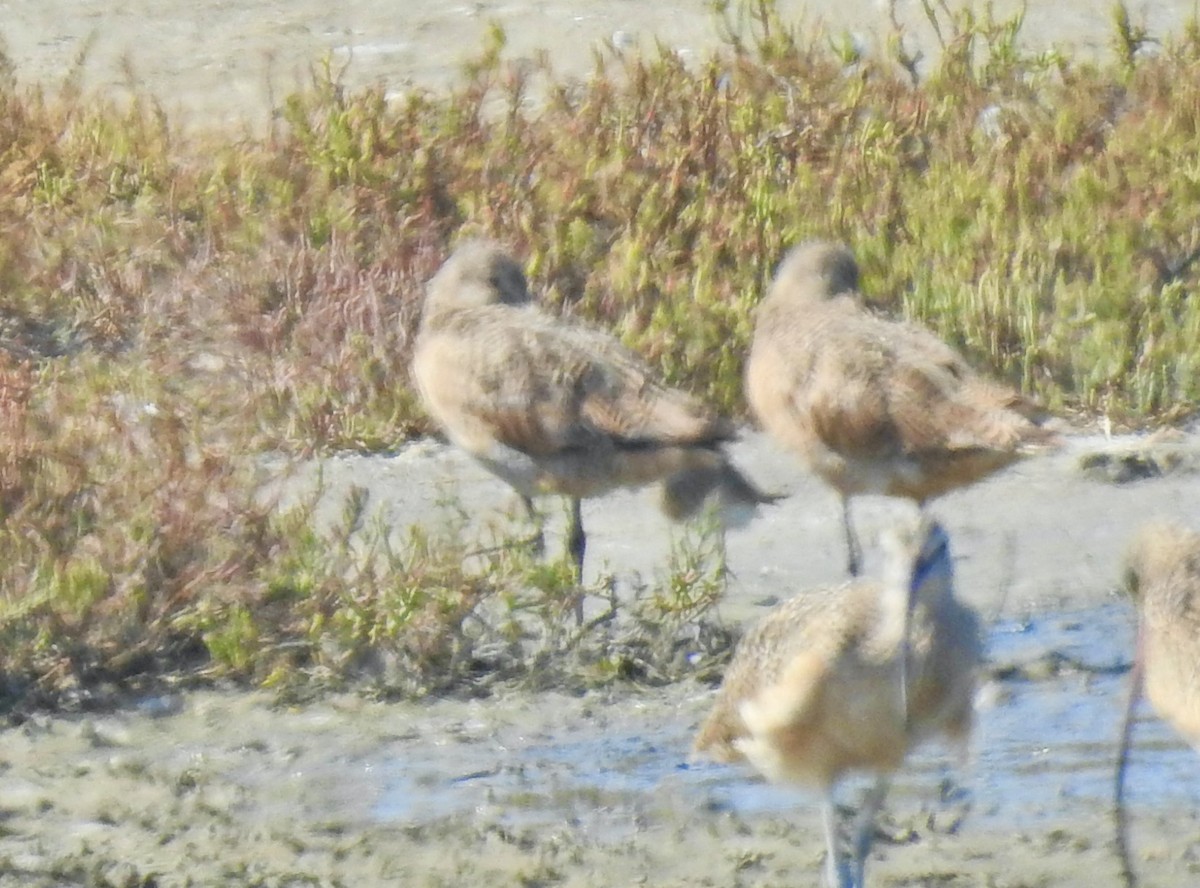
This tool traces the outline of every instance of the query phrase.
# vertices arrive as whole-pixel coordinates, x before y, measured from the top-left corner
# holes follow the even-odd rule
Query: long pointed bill
[[[1130,690],[1121,732],[1115,777],[1114,804],[1114,816],[1116,848],[1121,868],[1122,883],[1127,888],[1136,888],[1138,883],[1132,865],[1128,839],[1128,826],[1124,801],[1124,787],[1137,705],[1141,692],[1144,648],[1143,631],[1139,620],[1134,661],[1130,674]]]
[[[951,569],[944,534],[935,526],[934,532],[939,535],[939,545],[932,551],[923,551],[913,565],[910,575],[903,621],[901,644],[900,677],[900,695],[902,711],[906,728],[910,727],[909,686],[909,679],[912,644],[911,636],[913,616],[921,589],[935,571]]]
[[[913,599],[910,595],[909,606],[905,611],[900,668],[900,695],[901,709],[906,730],[910,727],[910,714],[908,692],[909,663],[911,656],[911,645],[910,636],[911,628]]]

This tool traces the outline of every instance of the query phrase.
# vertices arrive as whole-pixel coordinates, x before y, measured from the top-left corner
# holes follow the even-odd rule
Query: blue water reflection
[[[1129,606],[1115,604],[1082,612],[995,623],[988,632],[989,659],[998,678],[985,693],[971,755],[964,768],[938,743],[919,751],[893,785],[894,805],[937,808],[970,797],[972,823],[1032,827],[1066,817],[1081,804],[1110,804],[1116,743],[1127,692],[1127,674],[1133,631]],[[414,748],[378,765],[387,786],[374,816],[388,822],[417,822],[474,811],[517,823],[546,822],[609,830],[650,818],[659,806],[726,811],[743,818],[783,813],[816,804],[812,791],[767,785],[742,767],[686,764],[691,735],[705,702],[699,700],[693,712],[621,737],[606,728],[575,724],[552,737],[539,737],[500,752],[486,744],[460,745],[448,759],[445,747]],[[1142,705],[1131,769],[1130,805],[1200,809],[1200,786],[1196,755]],[[857,788],[852,780],[846,790],[851,799]]]

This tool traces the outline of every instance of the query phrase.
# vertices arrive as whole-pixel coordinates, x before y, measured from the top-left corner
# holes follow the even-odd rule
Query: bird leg
[[[1115,778],[1114,814],[1116,849],[1121,869],[1122,884],[1127,888],[1136,888],[1138,883],[1132,865],[1128,839],[1128,826],[1124,802],[1124,786],[1137,705],[1141,692],[1143,664],[1143,644],[1142,631],[1139,625],[1133,666],[1130,673],[1130,691],[1121,733]]]
[[[848,572],[853,577],[858,576],[861,566],[862,553],[860,545],[851,523],[850,500],[848,496],[841,494],[842,513],[844,530],[848,553]]]
[[[519,494],[526,519],[534,526],[534,532],[527,540],[521,541],[526,545],[528,545],[535,557],[541,556],[545,551],[544,528],[544,520],[535,508],[531,497],[524,494]]]
[[[865,888],[865,870],[866,862],[873,841],[875,828],[875,819],[890,787],[890,782],[886,774],[880,773],[875,782],[865,795],[857,817],[853,843],[854,858],[851,884],[857,888]]]
[[[854,888],[850,871],[839,850],[838,817],[832,786],[826,788],[822,803],[822,818],[826,844],[825,873],[826,888]]]
[[[567,543],[567,550],[572,559],[575,569],[575,578],[577,586],[575,608],[576,617],[578,626],[583,624],[583,566],[586,547],[586,537],[582,525],[581,502],[579,498],[572,497],[570,501],[571,507],[568,524]]]

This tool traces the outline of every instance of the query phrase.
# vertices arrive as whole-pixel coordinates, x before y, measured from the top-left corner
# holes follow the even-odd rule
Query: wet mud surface
[[[689,680],[656,690],[624,685],[580,695],[513,689],[486,699],[393,704],[340,695],[294,709],[265,694],[214,690],[152,697],[104,715],[40,715],[0,732],[0,886],[667,886],[797,886],[817,884],[821,851],[817,797],[807,790],[766,786],[741,769],[688,763],[689,740],[714,690]],[[1109,793],[1133,627],[1131,610],[1116,594],[1120,554],[1133,529],[1154,515],[1198,521],[1200,441],[1080,438],[1059,455],[1028,463],[934,505],[952,535],[961,596],[980,609],[987,621],[990,681],[981,695],[979,727],[969,762],[955,762],[937,745],[921,751],[895,783],[869,870],[872,885],[1013,888],[1117,884]],[[256,4],[167,0],[0,3],[0,29],[20,82],[60,84],[82,51],[82,82],[115,95],[146,89],[191,122],[261,126],[270,108],[325,55],[350,87],[379,82],[392,94],[451,84],[493,21],[507,28],[509,58],[529,58],[548,45],[557,71],[584,77],[598,45],[649,45],[655,36],[685,56],[702,54],[718,37],[702,0],[522,0],[468,3],[284,0]],[[835,498],[758,435],[737,446],[737,458],[762,486],[791,495],[727,539],[734,580],[720,614],[740,626],[780,598],[841,578],[845,558]],[[512,503],[509,492],[453,451],[427,442],[387,458],[335,458],[289,482],[294,496],[322,480],[324,519],[335,520],[350,484],[368,488],[371,508],[401,536],[411,522],[440,522],[448,498],[468,508],[479,528]],[[1139,872],[1148,887],[1200,885],[1200,790],[1195,754],[1144,711],[1130,776],[1133,838]],[[664,568],[673,532],[646,494],[619,493],[586,506],[590,575],[611,571],[625,589]],[[1032,46],[1067,42],[1087,53],[1104,52],[1112,27],[1094,3],[1030,0],[1024,35]],[[876,40],[888,27],[875,0],[810,5],[783,0],[779,8]],[[1193,10],[1191,2],[1130,4],[1157,35],[1176,29]],[[869,540],[904,506],[866,499],[854,511]],[[931,53],[934,44],[915,3],[900,3],[901,14]],[[849,781],[842,798],[851,805],[862,784]]]
[[[0,738],[1,884],[226,885],[652,885],[751,886],[816,884],[821,844],[816,795],[808,791],[764,785],[739,768],[687,762],[689,738],[711,696],[710,688],[687,683],[652,691],[630,688],[581,696],[521,693],[485,700],[391,705],[341,697],[299,709],[279,708],[267,695],[206,693],[148,699],[132,710],[93,717],[35,719]],[[1110,607],[1016,623],[1001,621],[990,634],[995,679],[987,686],[971,761],[958,764],[936,745],[920,752],[896,783],[882,819],[871,867],[873,885],[1036,886],[1116,883],[1109,811],[1116,724],[1123,698],[1120,649],[1128,639],[1125,615]],[[1148,885],[1191,885],[1200,875],[1200,795],[1193,754],[1151,718],[1139,724],[1131,809],[1140,868]],[[864,786],[849,780],[840,797],[851,805]]]
[[[767,786],[742,768],[688,762],[690,738],[712,698],[712,686],[691,680],[652,690],[627,683],[583,694],[510,689],[483,699],[384,704],[345,694],[293,709],[265,693],[193,692],[147,698],[126,709],[98,715],[40,716],[0,733],[0,885],[367,885],[760,886],[817,884],[822,847],[817,796],[810,789]],[[1132,642],[1132,612],[1115,591],[1121,550],[1131,530],[1152,515],[1191,517],[1200,487],[1194,461],[1200,439],[1074,439],[1062,454],[1033,461],[933,506],[953,536],[961,593],[986,616],[990,679],[980,695],[978,730],[967,762],[936,744],[921,750],[898,778],[885,810],[870,870],[872,885],[1036,886],[1117,884],[1110,801],[1115,752]],[[754,433],[735,449],[756,480],[792,495],[728,538],[734,579],[722,612],[732,624],[754,619],[776,598],[840,577],[843,553],[835,499]],[[507,490],[449,449],[427,442],[387,458],[345,458],[310,467],[289,483],[297,497],[319,481],[330,521],[350,484],[366,485],[374,508],[401,533],[407,521],[435,522],[451,500],[485,524],[509,502]],[[1136,732],[1130,789],[1134,849],[1145,885],[1187,886],[1200,880],[1200,790],[1195,755],[1145,710]],[[612,570],[620,588],[662,563],[672,532],[647,493],[619,494],[587,504],[594,571]],[[904,506],[868,498],[855,513],[868,538]],[[852,807],[865,784],[851,779],[839,799]],[[1130,480],[1119,466],[1153,466]]]

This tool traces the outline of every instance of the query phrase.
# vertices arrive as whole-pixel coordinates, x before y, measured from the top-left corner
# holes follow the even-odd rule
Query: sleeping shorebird
[[[428,411],[453,442],[518,491],[529,510],[532,496],[545,493],[565,494],[572,502],[567,547],[581,578],[586,544],[579,501],[614,489],[663,481],[662,509],[675,520],[690,517],[715,493],[726,507],[753,507],[772,498],[757,491],[729,462],[720,446],[735,436],[735,427],[689,395],[664,385],[644,361],[606,332],[550,316],[534,306],[521,267],[499,245],[485,241],[471,241],[458,248],[429,282],[412,365],[413,375]]]
[[[1154,709],[1192,746],[1200,752],[1200,534],[1169,523],[1155,522],[1144,526],[1135,536],[1126,557],[1126,587],[1138,610],[1137,642],[1130,684],[1130,693],[1119,745],[1115,795],[1117,845],[1126,886],[1137,884],[1129,858],[1124,805],[1124,779],[1132,734],[1133,716],[1143,688]]]
[[[757,420],[777,440],[798,453],[812,471],[833,487],[840,497],[850,573],[856,575],[861,565],[861,548],[852,528],[849,501],[854,494],[882,494],[911,498],[921,507],[929,499],[993,473],[1056,439],[1036,405],[1014,390],[976,374],[955,350],[918,325],[886,320],[869,313],[860,303],[858,267],[848,247],[816,240],[799,245],[784,258],[760,307],[746,371],[746,394]]]
[[[888,789],[888,776],[900,767],[911,746],[938,732],[966,744],[972,723],[975,674],[982,654],[977,615],[955,598],[947,535],[938,524],[923,518],[914,533],[889,536],[884,582],[861,580],[802,593],[772,610],[740,641],[711,711],[696,736],[694,753],[721,761],[747,761],[770,780],[810,783],[823,791],[823,820],[827,850],[825,876],[831,888],[861,887],[876,814]],[[854,770],[874,770],[878,776],[860,811],[849,865],[838,848],[834,785],[844,773]]]

